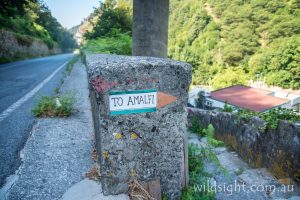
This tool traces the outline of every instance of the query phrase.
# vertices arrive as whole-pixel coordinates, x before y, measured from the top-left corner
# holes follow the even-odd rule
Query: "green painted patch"
[[[109,95],[113,95],[126,94],[131,94],[146,93],[157,92],[157,90],[155,89],[150,89],[148,90],[137,90],[121,91],[111,91],[110,90]]]
[[[146,108],[146,109],[130,110],[113,111],[110,112],[111,117],[112,116],[115,115],[119,115],[132,114],[145,113],[154,112],[158,109],[154,108]]]

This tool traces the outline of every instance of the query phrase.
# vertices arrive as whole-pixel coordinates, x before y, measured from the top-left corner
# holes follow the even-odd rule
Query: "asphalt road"
[[[19,153],[22,149],[26,141],[30,134],[31,129],[34,123],[34,118],[32,115],[31,110],[34,106],[38,98],[45,95],[50,95],[54,93],[54,89],[60,86],[62,80],[65,74],[65,66],[63,66],[72,56],[72,54],[63,54],[58,55],[4,64],[0,64],[0,188],[5,183],[5,179],[16,171],[21,162]]]

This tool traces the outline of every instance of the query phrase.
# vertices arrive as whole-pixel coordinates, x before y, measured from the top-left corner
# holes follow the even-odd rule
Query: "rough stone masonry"
[[[158,58],[144,57],[116,56],[100,54],[96,55],[87,55],[86,57],[90,86],[91,98],[95,128],[96,143],[101,169],[101,178],[104,195],[124,193],[128,191],[128,183],[132,177],[137,177],[139,181],[144,182],[159,180],[163,191],[170,199],[179,199],[181,191],[185,181],[185,161],[184,140],[186,133],[187,114],[185,108],[188,98],[188,89],[191,82],[191,66],[187,63]]]

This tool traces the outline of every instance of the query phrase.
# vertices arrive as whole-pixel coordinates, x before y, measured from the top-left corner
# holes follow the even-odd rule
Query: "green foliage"
[[[26,14],[25,13],[25,9],[31,1],[32,2],[38,2],[35,0],[1,0],[0,6],[0,10],[1,14],[2,14],[8,17],[13,17],[19,14],[20,15]]]
[[[168,200],[166,194],[162,194],[162,200]]]
[[[242,69],[227,68],[227,69],[221,71],[220,73],[216,74],[212,80],[212,85],[214,89],[219,89],[227,87],[234,85],[240,84],[245,85],[247,84],[247,77]]]
[[[233,112],[233,107],[228,105],[226,101],[222,110],[221,108],[221,111],[226,112],[231,112],[229,113]]]
[[[252,117],[257,116],[259,116],[259,113],[257,112],[246,109],[239,109],[237,113],[237,117],[239,122],[242,120],[243,120],[248,123]]]
[[[213,147],[217,147],[224,146],[224,143],[223,142],[218,140],[214,138],[214,134],[215,130],[212,124],[209,124],[207,128],[202,130],[202,132],[207,138],[208,145],[212,146]]]
[[[262,73],[266,75],[266,80],[267,84],[280,86],[284,88],[291,88],[295,89],[300,88],[300,35],[290,37],[289,39],[279,39],[275,40],[263,51],[257,53],[254,57],[249,60],[249,64],[252,74],[258,73]]]
[[[193,84],[200,85],[206,85],[210,84],[216,89],[237,84],[247,84],[248,79],[255,79],[257,74],[262,73],[266,78],[267,85],[275,85],[285,88],[300,89],[300,7],[297,0],[290,1],[270,0],[234,1],[226,0],[189,0],[183,1],[171,0],[170,5],[169,51],[169,55],[172,59],[187,61],[193,65]]]
[[[132,41],[131,37],[127,34],[122,33],[118,33],[113,37],[107,37],[99,38],[91,40],[88,40],[84,46],[83,45],[82,51],[86,53],[103,53],[114,54],[127,55],[131,55],[131,41]]]
[[[295,122],[300,121],[300,113],[296,111],[290,109],[282,108],[275,108],[268,111],[261,113],[256,112],[244,109],[242,109],[238,110],[237,115],[238,121],[243,120],[248,123],[252,117],[256,116],[259,117],[265,121],[265,127],[263,128],[265,131],[265,128],[270,129],[275,129],[279,126],[278,125],[281,120],[286,120],[292,123]]]
[[[39,100],[37,104],[32,110],[33,115],[36,117],[51,117],[55,116],[60,117],[66,117],[70,116],[74,105],[75,101],[74,97],[70,95],[66,95],[66,96],[55,97],[49,96],[44,96],[40,99]]]
[[[204,134],[205,135],[208,137],[213,138],[215,129],[214,128],[212,124],[209,124],[207,128],[202,130],[202,131]]]
[[[203,128],[200,124],[198,118],[194,117],[192,120],[191,125],[189,128],[190,131],[196,134],[201,137],[204,136],[203,131],[202,132]]]
[[[85,42],[82,49],[82,52],[87,53],[105,53],[112,54],[131,55],[131,45],[132,41],[131,37],[132,15],[132,1],[128,0],[106,0],[101,3],[99,7],[95,9],[90,18],[96,18],[96,21],[92,23],[94,25],[91,31],[86,32],[84,36],[86,41]]]
[[[67,51],[75,47],[76,45],[75,41],[72,35],[64,28],[61,25],[52,15],[50,10],[48,8],[42,1],[34,0],[3,0],[0,5],[0,29],[4,29],[9,30],[18,34],[32,37],[40,39],[46,43],[49,48],[53,48],[55,43],[61,47],[63,51]],[[21,43],[25,41],[20,40]],[[29,43],[25,43],[26,45]]]
[[[95,39],[99,37],[109,37],[117,35],[114,33],[117,29],[117,33],[128,33],[128,35],[130,35],[132,23],[132,18],[131,11],[132,13],[131,3],[130,1],[112,0],[106,0],[102,3],[101,3],[100,7],[95,9],[95,15],[99,15],[99,17],[93,28],[91,32],[87,32],[85,35],[86,40],[87,39]]]
[[[203,7],[204,1],[189,0],[185,1],[177,1],[173,0],[170,4],[170,15],[169,38],[169,56],[173,59],[187,61],[193,65],[193,84],[208,84],[210,79],[213,75],[213,71],[210,69],[213,63],[217,47],[218,40],[220,39],[220,26],[217,24],[208,16]]]
[[[281,120],[286,120],[290,122],[295,122],[300,121],[300,113],[296,111],[288,109],[282,108],[274,108],[276,109],[271,109],[271,110],[264,113],[261,113],[260,116],[266,123],[266,128],[275,129],[277,128],[280,121]]]
[[[207,182],[212,175],[205,172],[204,163],[206,161],[213,162],[224,175],[229,179],[228,173],[226,169],[221,165],[216,155],[213,150],[214,147],[224,146],[224,143],[215,139],[214,136],[214,132],[215,130],[212,124],[209,124],[206,129],[199,130],[199,126],[196,122],[197,118],[194,118],[192,124],[195,124],[195,129],[198,133],[200,132],[207,137],[207,146],[199,148],[199,147],[193,144],[189,145],[188,155],[189,171],[189,188],[184,188],[181,195],[180,199],[185,200],[209,200],[214,199],[215,195],[213,191],[209,191],[207,186]],[[194,189],[199,185],[206,186],[204,190],[200,191]],[[201,188],[204,189],[204,187]]]
[[[209,174],[206,173],[204,169],[204,160],[206,159],[206,155],[205,155],[203,150],[194,145],[189,145],[188,155],[189,171],[189,182],[190,186],[188,189],[186,188],[183,189],[180,199],[183,200],[210,200],[214,199],[214,193],[211,191],[206,190],[204,191],[196,191],[194,190],[194,186],[199,185],[206,185]]]

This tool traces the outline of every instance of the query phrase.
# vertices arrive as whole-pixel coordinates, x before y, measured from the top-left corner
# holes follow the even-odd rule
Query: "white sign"
[[[115,115],[128,114],[137,113],[152,112],[156,111],[157,103],[157,91],[155,90],[137,90],[135,91],[126,91],[114,92],[110,92],[109,98],[110,112],[111,115]]]

